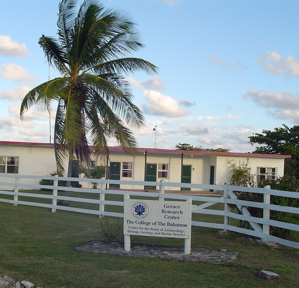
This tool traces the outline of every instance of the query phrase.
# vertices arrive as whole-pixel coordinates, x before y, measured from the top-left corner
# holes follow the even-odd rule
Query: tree
[[[214,149],[210,148],[203,148],[200,146],[201,147],[191,145],[186,143],[180,143],[175,146],[176,150],[185,150],[198,151],[202,151],[219,152],[229,152],[229,149],[219,148]]]
[[[249,141],[252,145],[255,144],[261,145],[255,149],[254,153],[275,154],[290,155],[293,157],[290,159],[286,159],[285,172],[286,175],[294,176],[299,177],[299,126],[295,125],[290,128],[283,124],[283,127],[279,128],[275,128],[273,131],[269,130],[263,130],[262,133],[256,133],[252,136],[249,137]]]
[[[251,173],[251,169],[249,166],[249,159],[246,160],[248,161],[236,164],[233,160],[228,161],[228,162],[230,169],[232,175],[231,176],[230,185],[239,186],[252,187],[256,186],[253,173],[252,175]]]
[[[199,147],[195,146],[185,143],[180,143],[175,146],[176,150],[198,150],[198,148]]]
[[[128,84],[123,74],[140,70],[150,73],[157,70],[156,66],[145,60],[125,56],[143,47],[138,38],[138,34],[135,30],[135,24],[114,10],[107,10],[94,0],[85,0],[77,12],[76,9],[77,0],[62,0],[59,5],[58,22],[58,39],[42,35],[39,41],[49,64],[54,67],[60,72],[61,76],[43,83],[34,88],[26,94],[21,104],[20,115],[22,119],[25,111],[35,104],[40,104],[50,111],[52,100],[57,101],[57,107],[54,132],[54,146],[58,172],[64,173],[64,164],[68,159],[68,176],[72,177],[72,160],[78,160],[80,164],[85,163],[89,168],[91,164],[89,147],[88,143],[89,137],[95,148],[96,155],[108,155],[107,138],[114,137],[125,150],[131,151],[138,145],[132,132],[128,127],[140,127],[144,125],[144,118],[139,108],[132,103],[132,96],[128,88]]]

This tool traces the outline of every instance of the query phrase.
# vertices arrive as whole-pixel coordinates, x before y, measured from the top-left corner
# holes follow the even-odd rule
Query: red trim
[[[144,152],[168,153],[179,154],[184,154],[203,155],[207,155],[230,156],[245,157],[268,158],[291,158],[291,155],[268,154],[246,153],[224,152],[203,151],[195,150],[194,151],[190,150],[179,150],[165,149],[143,148],[137,148],[137,151]],[[4,141],[0,141],[0,145],[15,146],[24,146],[47,147],[54,147],[54,143],[44,143],[24,142]],[[123,147],[109,147],[109,150],[114,151],[123,151]],[[90,148],[94,148],[93,146]]]

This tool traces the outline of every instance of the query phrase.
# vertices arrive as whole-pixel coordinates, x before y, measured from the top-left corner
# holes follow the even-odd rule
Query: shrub
[[[271,189],[295,192],[299,190],[299,182],[295,178],[291,176],[285,175],[285,176],[278,178],[274,180],[265,180],[258,183],[258,187],[264,187],[268,185],[272,188]],[[270,211],[270,219],[288,223],[298,223],[299,217],[297,214],[290,213],[277,211]],[[295,198],[291,198],[279,196],[271,196],[271,204],[282,206],[293,207],[299,207],[299,199]],[[285,238],[289,238],[290,230],[282,228],[270,226],[270,234],[278,237]]]
[[[250,174],[251,170],[248,166],[250,161],[245,162],[238,165],[231,161],[229,163],[232,174],[230,184],[237,186],[245,186],[250,187],[257,186],[261,188],[269,185],[271,189],[287,191],[299,191],[299,183],[294,177],[286,176],[278,178],[274,180],[266,180],[255,183],[254,179],[254,175]],[[299,219],[299,216],[292,213],[289,213],[270,210],[270,219],[273,220],[289,223],[297,223]],[[271,196],[271,204],[283,206],[294,207],[299,207],[299,203],[298,199],[278,196]],[[252,193],[236,191],[236,194],[240,200],[250,201],[255,202],[263,202],[263,194],[257,193]],[[270,227],[270,234],[285,239],[289,237],[291,231],[287,229],[271,226]],[[246,208],[253,217],[263,217],[263,209],[254,207],[247,206]],[[239,226],[245,228],[250,228],[250,224],[246,221],[239,220]]]
[[[97,166],[93,169],[83,169],[83,172],[87,178],[96,179],[100,179],[105,176],[105,167],[103,166]],[[91,184],[93,189],[97,189],[98,187],[98,183],[96,182],[92,182]]]
[[[39,183],[39,185],[48,185],[53,186],[54,182],[53,180],[47,179],[42,179]],[[66,181],[63,181],[59,180],[58,183],[59,187],[60,186],[66,187]],[[41,188],[42,191],[51,191],[52,189],[45,188]],[[58,174],[54,172],[55,173],[50,174],[50,176],[54,176]]]
[[[111,218],[105,217],[100,219],[100,226],[101,234],[106,242],[123,242],[124,238],[123,233],[123,221],[120,221],[122,220]]]
[[[246,162],[239,163],[239,165],[238,165],[232,160],[228,161],[232,175],[231,177],[230,184],[236,186],[242,186],[251,187],[256,185],[253,174],[251,174],[251,169],[249,166],[249,161],[248,158]]]

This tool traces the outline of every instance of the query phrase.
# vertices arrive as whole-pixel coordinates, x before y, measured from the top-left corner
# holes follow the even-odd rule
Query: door
[[[191,183],[191,167],[193,166],[189,165],[182,165],[181,182],[182,183]],[[190,188],[182,187],[181,190],[184,191],[190,191]]]
[[[210,183],[208,184],[214,185],[215,183],[215,166],[210,166]],[[213,192],[213,189],[210,189],[210,192]]]
[[[109,179],[114,180],[120,180],[120,169],[121,163],[119,162],[110,162],[110,175]],[[111,184],[110,183],[109,188],[115,189],[119,189],[120,187],[120,185],[118,184]]]
[[[148,164],[147,162],[146,166],[145,177],[145,181],[156,181],[157,169],[157,164]],[[145,186],[144,189],[147,190],[156,190],[156,186]]]

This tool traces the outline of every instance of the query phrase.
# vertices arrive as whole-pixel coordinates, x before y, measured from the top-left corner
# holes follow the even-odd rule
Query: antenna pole
[[[157,124],[153,129],[153,130],[155,134],[155,150],[156,148],[156,129],[157,131],[156,127],[157,129]]]

